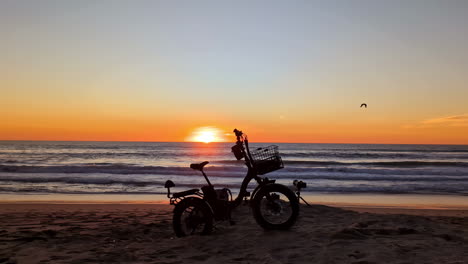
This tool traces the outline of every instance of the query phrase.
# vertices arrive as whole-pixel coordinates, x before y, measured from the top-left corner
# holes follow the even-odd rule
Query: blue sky
[[[303,129],[307,131],[314,122],[322,125],[346,122],[380,126],[383,119],[397,126],[407,126],[429,119],[468,113],[467,105],[468,37],[466,30],[468,23],[468,1],[168,1],[1,1],[0,6],[0,29],[2,40],[0,69],[6,76],[3,81],[5,111],[23,112],[22,118],[38,119],[32,114],[47,107],[49,113],[64,108],[72,115],[87,115],[89,111],[106,118],[146,119],[164,123],[166,119],[178,119],[183,122],[197,113],[206,117],[208,126],[227,118],[235,122],[270,123],[281,115],[299,130],[304,121]],[[351,108],[363,101],[373,105],[374,110],[363,119],[357,119]],[[241,119],[238,114],[250,115]]]

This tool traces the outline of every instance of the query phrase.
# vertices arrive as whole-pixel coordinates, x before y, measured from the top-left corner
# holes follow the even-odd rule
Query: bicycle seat
[[[192,169],[202,171],[204,166],[208,164],[210,162],[206,161],[204,162],[203,162],[199,164],[194,163],[190,165],[190,169],[191,167]]]

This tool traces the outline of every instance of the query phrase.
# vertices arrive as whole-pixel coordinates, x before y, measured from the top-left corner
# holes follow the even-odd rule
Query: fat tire
[[[192,207],[197,208],[195,209],[201,210],[204,216],[204,223],[205,225],[201,233],[203,235],[207,235],[212,232],[213,224],[213,216],[212,212],[210,208],[206,203],[206,202],[201,199],[193,197],[188,197],[179,202],[175,207],[173,213],[173,228],[175,233],[177,237],[182,237],[193,234],[186,234],[182,228],[182,224],[181,219],[183,213],[187,208]]]
[[[267,230],[285,230],[291,228],[295,223],[299,214],[299,202],[295,194],[292,190],[285,186],[280,184],[268,184],[261,188],[255,195],[252,201],[253,214],[256,221],[260,226]],[[287,197],[289,200],[292,211],[291,215],[288,220],[282,223],[278,224],[268,222],[263,216],[261,212],[260,205],[262,198],[269,192],[273,192],[280,193]]]

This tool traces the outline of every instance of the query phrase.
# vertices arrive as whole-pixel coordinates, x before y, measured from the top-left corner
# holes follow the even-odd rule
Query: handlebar
[[[241,131],[237,129],[232,130],[235,134],[237,139],[236,146],[241,149],[242,154],[246,161],[248,167],[252,166],[251,161],[252,163],[252,158],[250,152],[248,144],[248,138],[246,134],[245,134]],[[244,147],[245,144],[245,149]]]
[[[242,131],[235,129],[233,131],[235,134],[237,138],[237,141],[240,141],[241,136],[242,138],[243,133]]]

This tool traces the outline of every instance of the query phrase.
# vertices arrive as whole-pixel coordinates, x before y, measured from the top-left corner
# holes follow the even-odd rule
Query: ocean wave
[[[349,162],[327,161],[313,161],[291,160],[285,160],[284,163],[287,164],[298,165],[321,166],[332,166],[330,165],[339,166],[357,166],[355,165],[364,166],[374,166],[397,167],[468,167],[468,162],[448,161],[386,161],[364,162]]]
[[[61,166],[33,166],[22,165],[18,166],[10,165],[0,165],[0,172],[32,173],[98,173],[121,174],[182,174],[180,173],[189,174],[194,171],[188,167],[175,167],[153,166],[139,166],[128,164],[115,164],[103,163],[101,164],[85,165],[75,166],[71,165]],[[230,170],[230,167],[213,166],[209,169],[212,171],[223,171]]]
[[[62,174],[51,175],[47,174],[0,174],[0,183],[10,182],[31,183],[58,183],[92,185],[106,185],[119,184],[133,186],[163,186],[167,179],[176,179],[182,186],[189,187],[199,186],[205,183],[204,178],[200,175],[182,176],[184,175],[163,175],[150,177],[140,177],[143,175],[132,175],[133,177],[127,178],[110,174],[98,175]],[[435,182],[452,183],[456,182],[468,184],[468,176],[446,176],[416,175],[381,175],[349,174],[317,173],[319,174],[303,174],[305,175],[290,174],[272,175],[270,179],[286,180],[291,182],[295,179],[310,181],[337,181],[350,183],[358,181],[375,182],[390,182],[394,183],[399,182]],[[230,180],[226,181],[226,175],[219,174],[215,176],[209,176],[210,180],[214,182],[221,182],[231,186],[240,186],[243,178],[240,174],[236,177],[229,176]]]
[[[388,152],[397,153],[401,152],[405,153],[409,152],[420,153],[468,153],[468,145],[452,145],[448,146],[438,145],[420,145],[419,144],[420,148],[415,148],[410,145],[392,145],[392,148],[367,148],[362,145],[355,145],[351,144],[348,146],[353,146],[353,148],[318,148],[313,151],[336,152]]]
[[[273,174],[281,174],[286,173],[292,175],[305,176],[310,175],[314,175],[323,173],[336,174],[343,174],[350,175],[354,174],[371,175],[400,175],[404,176],[419,175],[431,175],[443,177],[446,176],[468,176],[468,169],[452,168],[426,168],[422,167],[418,168],[396,168],[378,167],[374,168],[358,167],[287,167],[283,169],[272,173]]]
[[[376,159],[374,160],[383,159],[408,159],[413,160],[417,159],[421,160],[426,159],[436,159],[440,160],[451,159],[468,159],[468,155],[457,153],[415,153],[411,152],[403,153],[394,153],[368,152],[362,151],[364,152],[291,152],[281,153],[282,157],[287,159],[292,158],[307,158],[340,159]]]
[[[367,163],[352,163],[332,162],[310,161],[299,161],[291,162],[285,161],[285,168],[272,173],[274,175],[296,175],[300,176],[324,173],[356,174],[377,175],[428,175],[451,176],[464,176],[468,175],[468,167],[466,163],[454,165],[453,162],[424,162],[424,164],[411,162],[378,162],[376,166],[368,166]],[[49,166],[21,165],[0,165],[0,172],[9,173],[61,173],[92,174],[97,173],[116,174],[171,175],[198,175],[199,173],[187,167],[169,166],[141,166],[129,164],[119,164],[101,163],[103,164],[83,165]],[[232,162],[229,167],[224,165],[219,161],[204,168],[208,175],[218,175],[222,177],[241,177],[246,174],[247,168],[240,162]],[[236,163],[237,166],[232,166]]]
[[[118,158],[122,157],[127,158],[160,158],[183,157],[191,158],[199,156],[208,157],[222,156],[227,157],[233,157],[229,151],[210,151],[198,152],[190,149],[182,150],[148,150],[116,149],[104,152],[94,149],[91,152],[88,148],[83,151],[72,151],[51,149],[49,150],[40,149],[26,152],[15,150],[5,151],[0,151],[0,156],[10,156],[12,155],[24,157],[57,157],[58,155],[62,157],[86,159],[103,158]],[[468,150],[434,151],[388,150],[342,150],[323,150],[301,151],[280,151],[281,156],[289,158],[299,157],[300,158],[328,158],[351,159],[402,159],[406,158],[413,159],[440,158],[446,159],[455,158],[468,158],[466,154]]]
[[[282,162],[286,165],[292,165],[299,168],[299,165],[306,166],[373,166],[396,167],[468,167],[468,162],[454,161],[412,161],[414,160],[407,161],[403,160],[399,161],[377,161],[365,162],[361,161],[353,162],[333,161],[327,160],[289,160],[285,158]],[[224,164],[228,165],[237,164],[242,164],[244,161],[228,160],[216,160],[212,163]]]
[[[377,149],[369,149],[369,151],[377,151],[400,152],[416,152],[435,153],[468,153],[468,146],[463,146],[466,148],[462,149],[400,149],[394,150],[396,149],[385,149],[381,150]]]
[[[156,180],[134,179],[126,179],[106,177],[78,177],[56,176],[58,177],[43,176],[39,177],[35,176],[17,176],[12,177],[0,175],[0,182],[10,182],[33,183],[55,183],[78,184],[92,184],[101,185],[120,184],[140,186],[155,185],[164,185],[165,180]]]
[[[45,188],[35,187],[12,188],[10,187],[0,187],[0,193],[25,194],[71,194],[92,194],[96,195],[97,194],[110,194],[117,195],[115,194],[132,195],[145,195],[143,194],[150,195],[163,195],[167,194],[167,191],[128,191],[108,191],[102,190],[98,191],[80,190],[53,190]]]
[[[332,186],[328,187],[312,187],[307,189],[301,190],[301,192],[310,193],[325,193],[348,194],[370,193],[381,194],[423,194],[432,195],[436,194],[451,195],[459,195],[468,196],[468,193],[466,189],[466,186],[462,187],[444,186],[408,186],[401,188],[401,186],[397,187],[389,187],[367,186],[353,187]]]
[[[58,152],[54,150],[49,152],[44,151],[32,152],[0,152],[0,157],[3,156],[7,157],[14,156],[25,158],[35,158],[39,157],[44,158],[64,158],[85,159],[108,158],[171,158],[182,157],[191,158],[201,155],[199,154],[181,151],[177,152],[173,151],[159,151],[121,152],[122,151],[105,152]],[[203,153],[203,157],[210,157],[219,156],[220,154],[215,152],[209,153]]]
[[[457,195],[468,196],[468,192],[465,186],[442,185],[434,186],[409,185],[403,186],[388,186],[384,187],[380,186],[365,186],[361,185],[359,186],[309,186],[301,191],[303,194],[310,193],[325,193],[348,194],[421,194],[432,195],[436,194],[445,195]],[[59,189],[51,189],[44,186],[33,186],[35,187],[25,186],[14,187],[8,186],[0,186],[0,193],[27,194],[33,194],[37,193],[42,194],[51,194],[55,193],[60,194],[112,194],[135,195],[141,194],[152,195],[165,195],[167,192],[164,188],[148,190],[138,189],[120,189],[114,190],[98,189],[94,190],[80,189],[69,189],[65,188]],[[237,195],[239,189],[231,189],[234,195]],[[184,189],[180,188],[172,191],[183,191]]]

